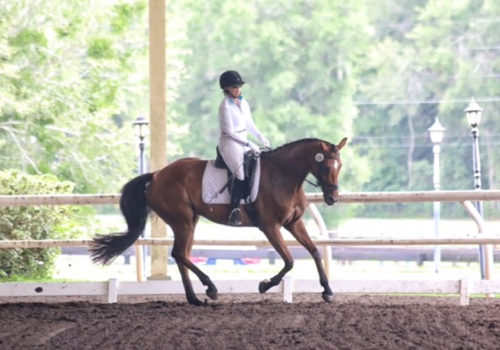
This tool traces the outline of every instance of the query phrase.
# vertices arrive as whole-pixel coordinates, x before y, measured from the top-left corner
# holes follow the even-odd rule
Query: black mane
[[[336,146],[330,143],[330,142],[315,138],[306,138],[302,139],[296,140],[282,145],[274,149],[267,151],[263,151],[262,153],[270,154],[278,151],[289,146],[302,143],[311,142],[317,142],[315,141],[323,142],[329,145],[331,150],[335,153],[336,151]]]

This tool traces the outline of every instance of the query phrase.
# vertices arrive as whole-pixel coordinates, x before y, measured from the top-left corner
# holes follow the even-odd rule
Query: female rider
[[[254,123],[251,114],[250,108],[246,100],[242,97],[241,92],[242,85],[245,83],[238,72],[234,71],[227,71],[222,73],[219,79],[220,86],[224,93],[224,97],[219,107],[219,119],[220,127],[219,146],[219,151],[226,164],[233,175],[233,181],[231,191],[231,210],[227,224],[235,226],[241,225],[241,213],[239,208],[244,178],[245,176],[243,167],[244,153],[250,149],[255,153],[259,153],[259,147],[254,143],[247,139],[247,131],[257,138],[263,146],[269,147],[269,142],[258,129]]]

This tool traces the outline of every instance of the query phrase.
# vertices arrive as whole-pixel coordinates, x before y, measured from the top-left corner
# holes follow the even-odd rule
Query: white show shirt
[[[251,114],[250,108],[246,100],[240,96],[239,101],[239,106],[232,98],[225,96],[219,107],[219,121],[220,125],[219,150],[230,170],[236,175],[238,179],[243,180],[244,178],[243,165],[242,167],[244,153],[247,149],[247,145],[248,141],[247,137],[248,131],[260,141],[263,136],[254,123]]]

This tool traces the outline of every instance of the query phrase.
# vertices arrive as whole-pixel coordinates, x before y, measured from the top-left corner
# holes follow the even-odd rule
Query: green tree
[[[305,3],[301,1],[277,1],[271,5],[263,0],[250,3],[215,1],[208,2],[186,1],[184,11],[188,16],[187,30],[189,53],[185,58],[186,74],[179,87],[179,98],[173,101],[170,105],[179,124],[187,125],[187,131],[176,139],[185,154],[209,158],[214,156],[219,133],[217,111],[222,95],[218,85],[218,76],[226,69],[236,69],[240,71],[247,83],[244,93],[251,105],[255,121],[275,147],[299,138],[316,137],[334,142],[352,134],[352,123],[357,111],[351,100],[358,72],[355,61],[364,54],[364,46],[369,44],[369,36],[359,23],[364,21],[364,3],[349,4],[339,1],[317,1],[313,3]],[[365,176],[363,161],[346,147],[344,162],[349,164],[344,177],[347,187],[356,188]]]
[[[427,190],[432,188],[432,150],[427,131],[437,116],[446,129],[442,150],[442,189],[472,188],[470,133],[462,112],[472,95],[486,109],[480,129],[484,189],[498,186],[499,156],[495,150],[500,127],[493,116],[500,106],[498,78],[498,39],[500,5],[491,0],[462,0],[450,2],[435,0],[413,0],[402,3],[394,0],[343,2],[338,0],[298,1],[206,1],[184,0],[167,3],[167,50],[168,148],[169,160],[186,156],[214,158],[218,135],[217,107],[222,97],[218,84],[219,73],[228,69],[239,69],[247,82],[244,92],[250,103],[257,124],[275,146],[304,137],[316,137],[336,142],[346,135],[351,139],[343,154],[342,190],[361,191]],[[32,173],[52,173],[75,182],[77,192],[115,191],[134,173],[135,145],[131,121],[148,110],[147,82],[147,4],[146,0],[72,1],[68,2],[24,0],[16,2],[8,1],[0,10],[0,169],[16,168]],[[427,215],[427,208],[398,206],[390,215]],[[365,205],[361,210],[364,215],[381,214]]]
[[[356,147],[372,160],[373,176],[364,186],[364,190],[409,190],[432,189],[432,148],[427,131],[437,116],[447,129],[442,146],[441,162],[442,166],[442,189],[468,189],[472,187],[471,164],[471,142],[469,128],[466,124],[463,111],[471,96],[481,97],[486,110],[496,110],[497,105],[498,87],[495,83],[495,70],[497,58],[494,49],[495,33],[498,29],[499,6],[487,1],[471,1],[445,2],[429,0],[406,3],[402,7],[390,1],[391,6],[382,7],[372,12],[371,19],[376,37],[376,42],[363,64],[368,69],[361,75],[364,84],[357,90],[357,98],[360,102],[360,116],[364,121],[356,125]],[[485,118],[483,147],[490,148],[483,155],[487,161],[483,161],[484,188],[494,188],[497,159],[490,151],[494,135],[498,135],[498,127],[493,119]],[[447,213],[456,215],[464,211],[456,207]],[[411,212],[405,207],[399,207],[406,215]],[[365,214],[369,211],[369,207],[365,207]]]
[[[76,210],[67,206],[13,206],[0,208],[0,240],[27,240],[31,239],[40,240],[47,239],[68,238],[75,234],[67,217]],[[51,248],[45,249],[0,249],[0,278],[18,276],[42,278],[50,276],[56,257],[61,249]],[[55,177],[47,175],[27,175],[17,171],[0,171],[0,194],[5,195],[28,194],[67,194],[72,192],[74,183],[58,181]]]
[[[0,12],[0,136],[0,149],[1,169],[16,168],[32,173],[52,173],[63,179],[70,179],[76,183],[78,192],[118,191],[120,184],[133,173],[135,155],[131,152],[134,143],[131,122],[146,109],[147,95],[146,42],[145,1],[111,1],[104,3],[96,1],[83,2],[27,1],[3,3]]]

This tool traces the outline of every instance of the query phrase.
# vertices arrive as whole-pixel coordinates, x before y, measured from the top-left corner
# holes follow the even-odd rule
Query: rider
[[[252,118],[250,108],[246,100],[242,97],[241,92],[242,85],[245,83],[238,72],[230,70],[222,73],[219,79],[219,83],[224,94],[224,98],[220,104],[219,109],[220,137],[219,135],[219,151],[229,169],[234,174],[231,195],[231,206],[232,210],[229,216],[228,223],[234,226],[241,225],[241,215],[239,205],[243,188],[244,175],[243,162],[245,152],[249,149],[255,153],[259,153],[259,147],[254,143],[247,139],[247,131],[257,138],[263,146],[269,147],[270,143],[262,134],[255,125]]]

